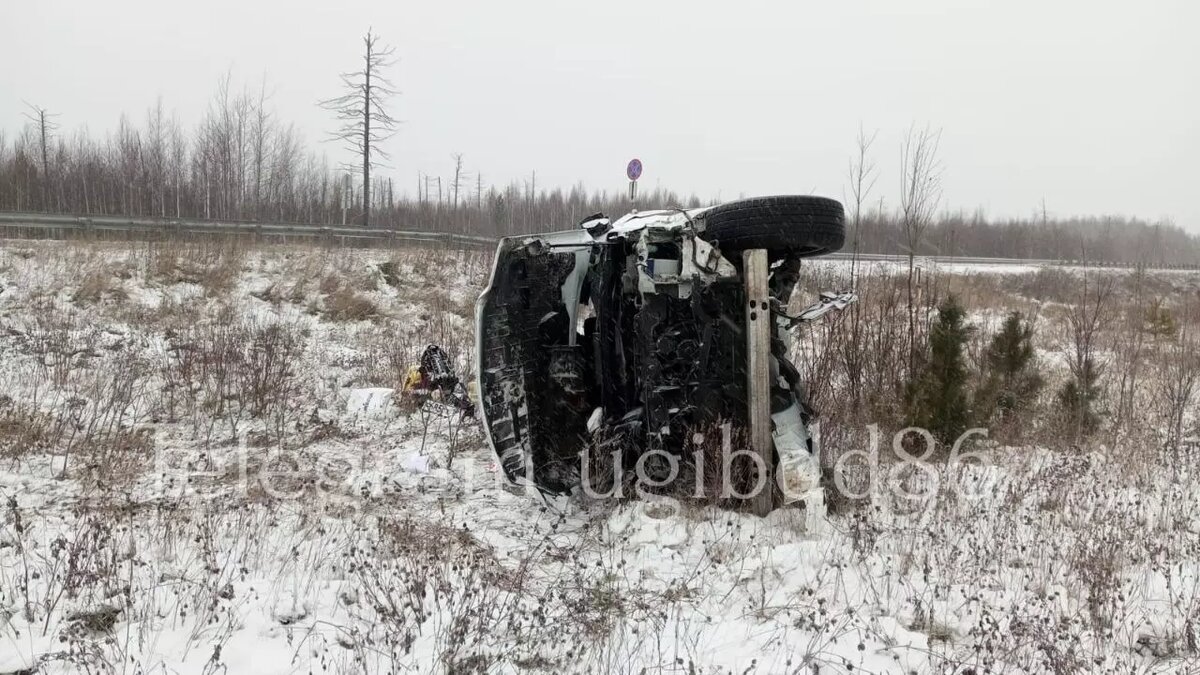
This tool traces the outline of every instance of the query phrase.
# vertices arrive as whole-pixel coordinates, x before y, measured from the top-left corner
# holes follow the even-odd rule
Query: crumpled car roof
[[[615,222],[606,237],[612,234],[629,234],[650,227],[658,227],[668,229],[684,227],[692,220],[708,209],[706,207],[686,210],[678,209],[632,212],[622,217]]]

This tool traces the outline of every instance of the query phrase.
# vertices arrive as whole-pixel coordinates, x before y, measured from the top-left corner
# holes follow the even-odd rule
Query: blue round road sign
[[[627,176],[629,180],[634,181],[638,180],[642,173],[643,167],[641,160],[635,158],[630,161],[627,166]]]

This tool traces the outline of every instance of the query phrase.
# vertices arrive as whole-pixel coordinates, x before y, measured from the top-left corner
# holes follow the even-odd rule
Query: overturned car
[[[814,414],[807,403],[799,372],[789,360],[790,327],[853,302],[853,293],[827,294],[797,317],[785,314],[804,259],[838,250],[844,242],[844,214],[839,201],[813,196],[777,196],[742,200],[702,209],[635,212],[613,222],[599,214],[584,221],[577,230],[505,238],[499,243],[490,282],[477,303],[478,394],[481,419],[504,476],[512,483],[555,494],[570,494],[602,473],[611,484],[634,466],[657,477],[678,464],[661,458],[687,460],[720,429],[726,429],[725,452],[751,423],[757,405],[769,429],[766,470],[774,480],[772,502],[824,503],[808,425]],[[768,327],[756,353],[749,326],[760,318]],[[756,273],[747,269],[759,255]],[[750,371],[753,358],[763,365]],[[753,299],[757,282],[761,300]]]

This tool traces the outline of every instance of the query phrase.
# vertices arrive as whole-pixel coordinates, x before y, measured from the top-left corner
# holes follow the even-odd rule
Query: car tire
[[[772,258],[819,256],[839,250],[844,245],[845,235],[844,209],[840,202],[825,197],[792,195],[755,198],[727,203],[705,211],[697,218],[705,223],[704,239],[716,243],[722,252],[734,252],[752,249],[767,249]]]

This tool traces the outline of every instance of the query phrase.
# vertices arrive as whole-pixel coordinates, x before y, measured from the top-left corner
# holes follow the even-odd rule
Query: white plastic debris
[[[403,467],[407,472],[418,474],[427,474],[430,469],[430,464],[429,457],[424,455],[414,454],[405,459]]]
[[[587,422],[586,427],[589,433],[595,433],[599,428],[603,418],[603,407],[596,407],[592,412]]]
[[[347,414],[372,416],[376,415],[389,408],[395,389],[387,388],[362,388],[360,389],[352,389],[349,393],[346,405]]]

